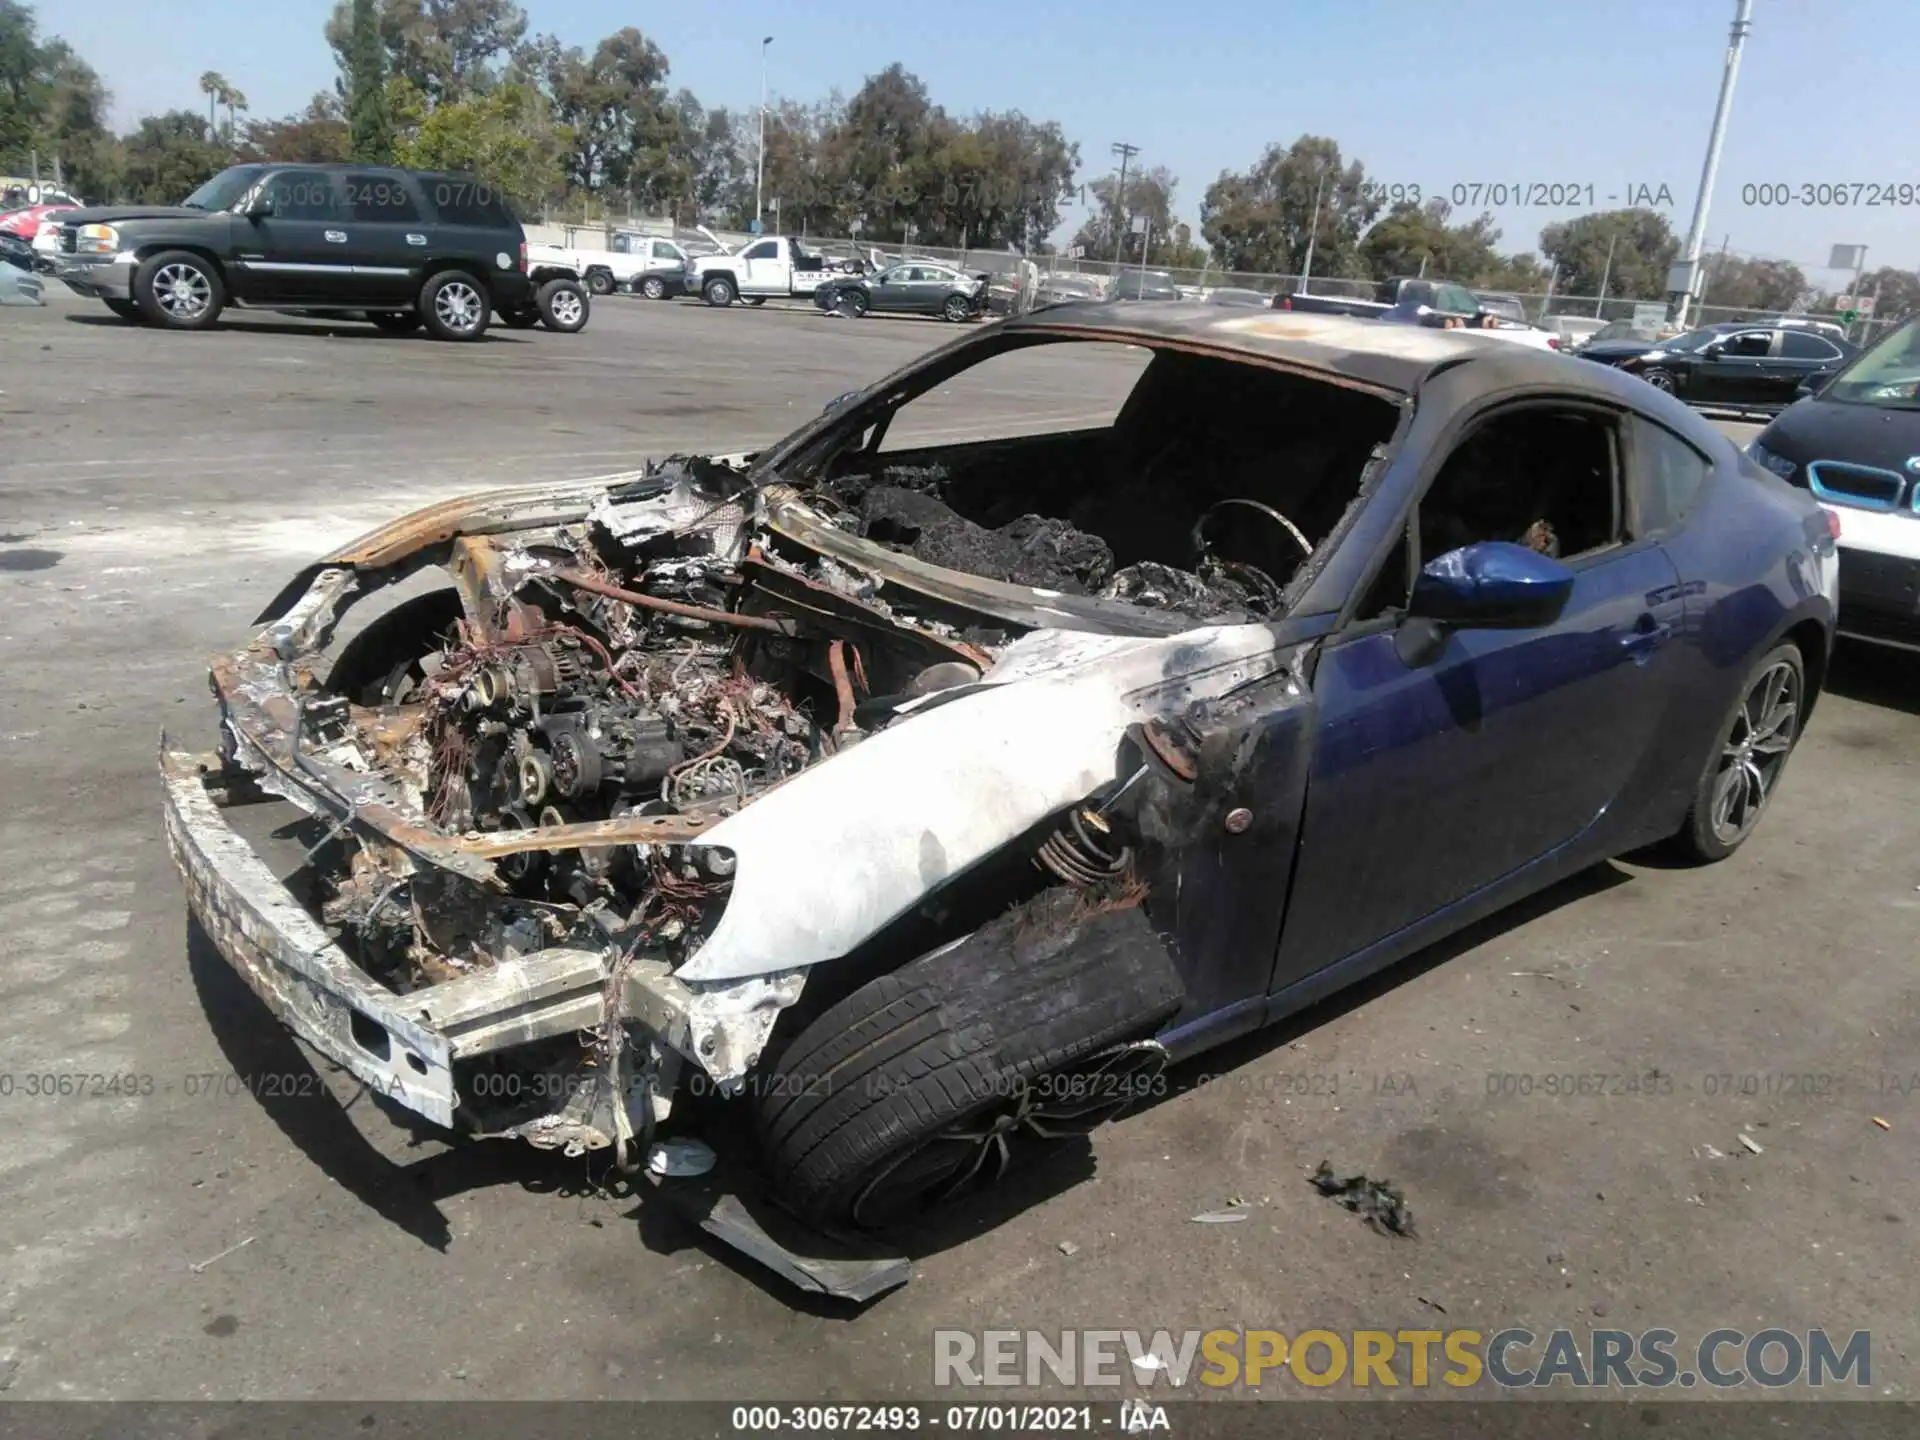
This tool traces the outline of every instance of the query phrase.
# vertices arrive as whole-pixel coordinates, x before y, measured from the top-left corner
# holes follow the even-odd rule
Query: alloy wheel
[[[580,296],[570,291],[563,290],[554,294],[550,301],[550,309],[556,322],[563,326],[573,326],[580,320],[583,312],[583,304]]]
[[[476,328],[482,316],[482,303],[478,291],[467,282],[455,280],[443,285],[434,297],[434,305],[437,318],[450,330],[464,332]]]
[[[1654,369],[1647,372],[1643,377],[1647,383],[1657,389],[1670,394],[1675,392],[1676,387],[1674,378],[1670,372],[1659,369]]]
[[[196,320],[208,309],[212,299],[211,285],[206,275],[194,266],[183,263],[171,263],[162,267],[154,276],[152,286],[154,298],[170,317],[184,321]]]
[[[1774,788],[1797,736],[1801,694],[1800,673],[1784,660],[1766,669],[1744,696],[1721,754],[1711,792],[1710,820],[1715,837],[1726,846],[1736,844],[1754,828]]]

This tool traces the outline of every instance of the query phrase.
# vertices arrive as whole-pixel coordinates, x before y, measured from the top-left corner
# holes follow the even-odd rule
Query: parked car
[[[1794,402],[1800,382],[1815,372],[1835,369],[1858,352],[1848,343],[1807,327],[1783,327],[1772,322],[1728,322],[1705,327],[1656,343],[1591,341],[1578,352],[1581,358],[1619,368],[1691,404],[1737,410],[1778,410]]]
[[[486,332],[491,313],[515,311],[535,302],[522,227],[498,192],[468,176],[359,165],[246,164],[220,172],[175,207],[138,205],[86,209],[63,215],[56,273],[76,294],[103,299],[118,316],[172,329],[200,329],[212,325],[228,304],[266,309],[365,313],[380,328],[399,334],[425,326],[437,339],[476,340]]]
[[[1205,297],[1207,304],[1244,308],[1268,308],[1273,297],[1270,293],[1250,289],[1231,287],[1221,287],[1210,290]]]
[[[1093,276],[1059,273],[1053,273],[1042,276],[1035,300],[1035,306],[1077,302],[1098,301],[1105,298],[1106,286],[1104,281]]]
[[[861,276],[837,275],[817,286],[812,294],[817,307],[829,314],[860,318],[870,313],[936,316],[958,323],[979,317],[988,305],[990,278],[987,274],[966,275],[948,266],[922,261],[894,265],[876,274]]]
[[[1372,299],[1344,295],[1307,293],[1277,294],[1272,299],[1272,308],[1310,313],[1347,315],[1378,318],[1391,309],[1425,311],[1466,320],[1476,319],[1482,312],[1478,298],[1463,285],[1417,277],[1394,277],[1376,284]]]
[[[301,569],[239,645],[210,663],[222,748],[204,757],[162,742],[165,828],[203,934],[294,1033],[388,1102],[456,1135],[510,1138],[665,1170],[708,1163],[689,1142],[705,1117],[759,1138],[695,1191],[708,1228],[811,1287],[862,1297],[907,1278],[901,1257],[811,1266],[735,1217],[778,1202],[819,1230],[892,1232],[1151,1094],[1165,1065],[1286,1017],[1586,865],[1661,840],[1695,862],[1727,857],[1755,832],[1818,699],[1831,648],[1836,551],[1826,515],[1671,397],[1617,373],[1463,335],[1320,317],[1121,304],[1037,311],[937,348],[754,455],[661,460],[624,476],[492,491],[399,519]],[[1054,365],[1026,433],[956,441],[947,397],[972,385],[1020,385],[1035,360],[1121,343],[1142,368],[1115,412],[1108,365]],[[283,885],[221,811],[265,792],[330,826],[296,891]],[[406,578],[418,589],[336,650],[356,604]],[[1052,428],[1075,377],[1112,420],[1066,433]]]
[[[1559,348],[1566,352],[1575,352],[1607,328],[1607,323],[1600,318],[1563,314],[1552,314],[1542,317],[1540,327],[1559,336],[1561,343]]]
[[[566,249],[529,244],[526,248],[526,269],[533,292],[530,301],[500,310],[500,319],[510,328],[530,328],[538,323],[561,333],[576,333],[585,328],[590,316],[590,294],[577,253]]]
[[[1137,269],[1123,270],[1114,276],[1107,290],[1107,298],[1112,300],[1165,302],[1181,300],[1183,296],[1167,272],[1150,271],[1144,272]]]
[[[1481,314],[1493,314],[1504,320],[1523,325],[1529,324],[1524,303],[1517,295],[1494,292],[1473,292]]]
[[[1839,520],[1839,632],[1845,635],[1920,651],[1920,322],[1909,321],[1877,342],[1772,421],[1747,450],[1751,459],[1788,482],[1810,491]]]
[[[618,290],[641,294],[651,299],[663,299],[682,292],[684,273],[690,261],[687,252],[673,239],[623,230],[613,235],[605,248],[539,246],[541,250],[573,268],[585,288],[593,295],[604,296]]]

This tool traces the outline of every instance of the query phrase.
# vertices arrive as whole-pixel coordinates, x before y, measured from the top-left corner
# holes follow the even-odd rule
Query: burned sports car
[[[163,751],[168,831],[200,926],[299,1037],[394,1102],[456,1133],[610,1154],[629,1170],[695,1124],[735,1115],[753,1142],[751,1183],[819,1233],[882,1231],[1125,1109],[1164,1065],[1283,1016],[1582,866],[1659,840],[1700,861],[1731,854],[1764,813],[1819,691],[1834,628],[1835,545],[1826,515],[1670,397],[1607,369],[1474,336],[1325,316],[1101,303],[1008,320],[935,351],[755,456],[667,458],[621,477],[492,493],[430,507],[334,552],[292,579],[242,648],[212,661],[219,751]],[[1032,427],[983,439],[914,432],[916,410],[1005,364],[1118,387],[1099,425],[1031,400]],[[300,873],[283,882],[238,832],[229,808],[275,797],[300,807],[315,833]]]

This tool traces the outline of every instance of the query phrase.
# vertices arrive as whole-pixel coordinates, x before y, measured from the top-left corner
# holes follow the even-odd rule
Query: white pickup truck
[[[821,284],[845,272],[828,257],[806,251],[797,240],[782,236],[759,238],[736,252],[699,257],[688,265],[685,281],[686,292],[699,295],[711,306],[727,306],[740,299],[756,305],[769,298],[810,297]]]
[[[633,232],[621,232],[613,235],[610,247],[605,250],[550,246],[533,246],[574,270],[594,295],[604,295],[618,289],[645,295],[649,299],[664,299],[678,293],[690,257],[674,240]]]

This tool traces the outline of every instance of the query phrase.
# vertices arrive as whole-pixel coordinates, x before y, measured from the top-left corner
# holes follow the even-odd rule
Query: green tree
[[[380,0],[375,9],[388,73],[405,79],[424,96],[429,106],[458,101],[490,89],[498,79],[498,70],[522,41],[528,24],[524,11],[510,0]],[[338,0],[323,30],[349,90],[354,67],[354,0]]]
[[[1558,268],[1557,291],[1571,295],[1598,296],[1604,275],[1607,296],[1628,299],[1664,299],[1667,271],[1678,254],[1679,244],[1663,215],[1651,209],[1627,209],[1592,213],[1547,226],[1541,235],[1540,249]]]
[[[1707,282],[1702,295],[1701,305],[1765,311],[1789,311],[1811,294],[1804,272],[1790,262],[1728,256],[1711,260],[1707,267]]]
[[[1200,265],[1204,259],[1189,242],[1183,243],[1179,235],[1183,228],[1173,218],[1174,197],[1179,183],[1169,170],[1164,166],[1128,172],[1124,207],[1118,204],[1118,173],[1091,181],[1086,188],[1095,207],[1073,237],[1072,244],[1084,247],[1088,258],[1107,260],[1115,258],[1116,240],[1125,235],[1119,249],[1122,261],[1165,267]],[[1137,217],[1144,217],[1151,228],[1146,232],[1149,248],[1144,258],[1141,252],[1141,237],[1130,229]]]
[[[351,0],[347,58],[348,149],[352,158],[368,164],[390,163],[393,146],[392,125],[386,98],[387,53],[381,36],[375,0]]]
[[[1315,275],[1366,276],[1368,267],[1359,250],[1360,237],[1379,211],[1379,202],[1365,186],[1365,169],[1359,161],[1343,164],[1338,144],[1324,137],[1302,136],[1286,148],[1270,143],[1255,166],[1242,173],[1225,172],[1209,187],[1201,207],[1202,233],[1213,249],[1216,259],[1229,270],[1293,273],[1303,265],[1310,236],[1313,242],[1313,268]]]
[[[0,161],[15,167],[24,159],[44,118],[48,100],[34,10],[13,0],[0,0]]]
[[[564,174],[563,159],[570,139],[563,128],[555,126],[545,98],[532,86],[510,81],[468,100],[428,107],[424,97],[403,79],[396,82],[395,116],[408,123],[408,132],[395,142],[395,160],[410,168],[468,172],[504,193],[524,215],[537,211],[560,189]]]
[[[203,72],[199,80],[199,89],[207,97],[208,109],[208,119],[207,126],[209,133],[214,131],[217,123],[216,114],[217,107],[229,87],[224,77],[216,71]]]
[[[1920,315],[1920,279],[1912,272],[1886,267],[1862,275],[1860,293],[1875,297],[1875,320],[1898,320]]]
[[[304,163],[329,163],[368,158],[355,155],[348,123],[339,97],[323,91],[315,95],[304,112],[276,120],[252,121],[238,152],[244,161],[284,161]]]
[[[176,204],[228,163],[228,151],[214,140],[202,119],[194,112],[177,110],[141,119],[138,129],[124,141],[125,157],[124,190],[129,201],[156,204]]]

